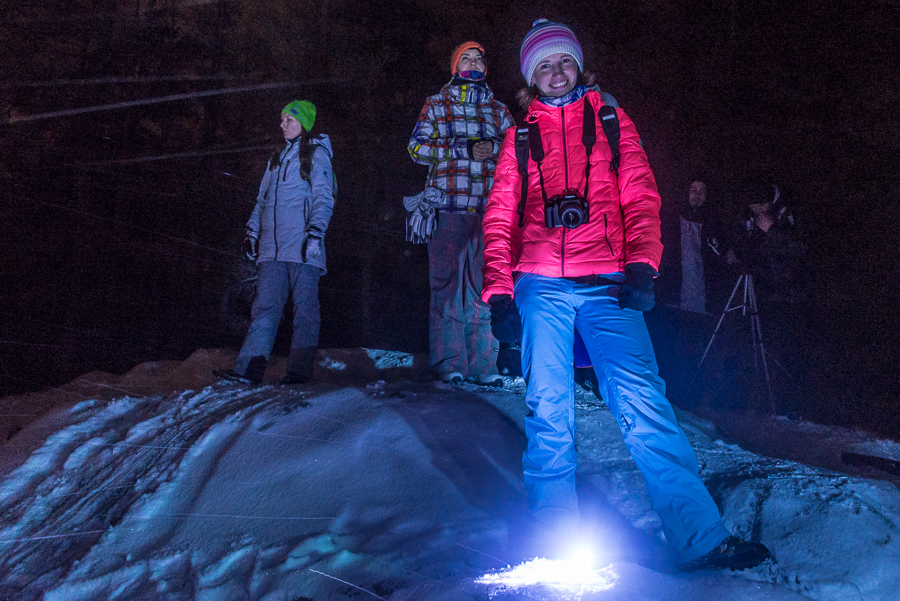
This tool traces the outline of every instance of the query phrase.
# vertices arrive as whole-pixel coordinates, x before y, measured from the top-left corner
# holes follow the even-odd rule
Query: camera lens
[[[560,220],[563,226],[570,229],[575,228],[581,225],[583,220],[583,214],[579,207],[567,207],[560,213]]]

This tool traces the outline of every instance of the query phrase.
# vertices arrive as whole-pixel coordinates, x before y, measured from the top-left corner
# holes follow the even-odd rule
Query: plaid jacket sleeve
[[[442,136],[440,124],[453,116],[447,116],[445,106],[434,103],[433,98],[428,98],[415,126],[408,145],[409,154],[417,164],[430,165],[454,159],[468,159],[468,139],[464,137],[451,137]]]
[[[500,128],[503,133],[503,137],[497,144],[495,149],[497,158],[498,156],[499,158],[500,148],[503,138],[504,140],[510,128],[515,128],[516,124],[510,111],[505,105],[498,103],[499,105],[497,110],[501,115],[500,120],[501,124]]]

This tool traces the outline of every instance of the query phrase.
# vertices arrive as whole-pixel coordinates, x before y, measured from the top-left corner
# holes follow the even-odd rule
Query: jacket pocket
[[[609,235],[609,221],[608,216],[605,212],[603,215],[604,225],[604,237],[611,259],[618,258],[613,248]]]

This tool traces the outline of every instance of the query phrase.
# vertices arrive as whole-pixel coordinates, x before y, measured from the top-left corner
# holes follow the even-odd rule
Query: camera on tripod
[[[545,207],[545,223],[548,228],[564,227],[571,230],[589,222],[589,205],[587,200],[575,189],[570,188],[546,200]]]

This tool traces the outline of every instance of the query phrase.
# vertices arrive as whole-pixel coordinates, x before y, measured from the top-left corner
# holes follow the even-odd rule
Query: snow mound
[[[529,555],[528,507],[521,480],[524,407],[522,380],[507,380],[504,390],[427,381],[416,356],[369,348],[321,352],[315,382],[291,388],[273,387],[284,361],[273,361],[264,386],[250,387],[213,380],[210,370],[229,366],[234,353],[202,350],[186,361],[144,364],[119,377],[95,373],[55,392],[56,407],[25,422],[0,450],[0,599],[75,601],[101,599],[233,600],[364,599],[449,601],[483,599],[693,599],[819,599],[823,601],[896,601],[900,584],[900,493],[892,484],[755,454],[717,436],[714,426],[687,413],[679,416],[697,453],[702,475],[733,532],[769,545],[775,559],[747,572],[676,573],[668,557],[661,528],[614,420],[600,400],[579,388],[577,395],[579,493],[586,526],[602,540],[603,565],[565,577],[558,564]]]

